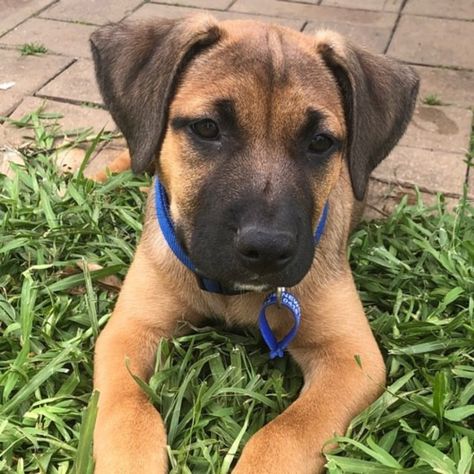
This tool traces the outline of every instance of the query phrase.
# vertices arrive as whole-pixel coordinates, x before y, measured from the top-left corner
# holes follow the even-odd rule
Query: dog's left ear
[[[354,46],[345,40],[337,33],[325,31],[316,36],[318,52],[334,75],[341,91],[343,99],[347,132],[347,141],[346,152],[349,162],[349,168],[354,195],[361,201],[364,197],[370,173],[389,153],[404,133],[414,110],[419,84],[418,76],[412,68],[386,56],[374,54]]]
[[[152,171],[153,162],[160,149],[167,126],[169,105],[175,91],[179,73],[183,70],[187,63],[199,50],[216,42],[221,34],[216,19],[208,15],[196,15],[191,17],[177,20],[159,19],[143,22],[124,22],[103,26],[93,33],[90,39],[97,79],[105,104],[127,141],[132,160],[132,168],[134,172]]]

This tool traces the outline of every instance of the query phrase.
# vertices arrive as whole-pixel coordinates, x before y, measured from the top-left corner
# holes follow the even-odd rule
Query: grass
[[[439,96],[436,94],[429,94],[423,99],[423,103],[427,105],[434,106],[438,106],[443,105],[443,103]]]
[[[43,44],[34,42],[30,42],[32,43],[26,43],[22,45],[19,49],[22,56],[35,55],[40,55],[45,54],[49,51],[48,50]]]
[[[125,173],[113,176],[104,184],[96,184],[84,178],[81,171],[72,176],[58,177],[50,159],[56,148],[40,114],[32,114],[19,123],[25,128],[33,127],[35,139],[22,152],[27,160],[11,180],[0,176],[0,473],[91,473],[91,438],[98,395],[91,397],[92,355],[95,339],[113,310],[117,289],[110,276],[124,277],[142,227],[141,218],[144,195],[140,189],[150,181]],[[474,403],[474,207],[463,199],[454,214],[447,213],[441,195],[436,205],[428,208],[419,201],[415,206],[400,205],[386,221],[361,224],[354,234],[350,246],[350,258],[359,290],[373,329],[383,351],[389,372],[388,389],[373,405],[355,419],[336,450],[327,456],[329,473],[470,473],[472,466]],[[297,395],[302,383],[300,372],[289,358],[269,363],[265,348],[256,331],[228,331],[221,327],[201,328],[191,335],[159,344],[160,362],[146,389],[163,414],[169,433],[171,473],[228,473],[250,435],[288,406]]]

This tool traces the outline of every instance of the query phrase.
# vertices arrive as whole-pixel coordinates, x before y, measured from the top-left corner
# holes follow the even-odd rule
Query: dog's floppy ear
[[[189,60],[200,49],[217,41],[220,33],[216,19],[207,15],[199,15],[179,20],[157,19],[145,22],[128,22],[106,25],[93,33],[90,40],[95,64],[96,76],[105,104],[127,141],[132,159],[132,168],[135,173],[151,170],[154,159],[159,151],[166,130],[169,104],[176,86],[177,76]]]
[[[358,200],[363,200],[370,173],[389,153],[404,133],[414,109],[419,83],[418,77],[412,68],[386,56],[374,54],[355,47],[346,41],[337,33],[325,31],[316,37],[318,51],[336,78],[343,97],[347,132],[347,143],[346,152],[348,159],[353,191]]]

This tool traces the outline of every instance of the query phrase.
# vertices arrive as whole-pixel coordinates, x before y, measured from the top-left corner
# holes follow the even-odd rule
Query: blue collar
[[[283,357],[283,352],[296,334],[300,323],[301,313],[298,300],[290,293],[284,289],[278,294],[275,292],[270,293],[266,298],[263,304],[260,312],[259,321],[260,330],[265,341],[271,350],[270,354],[270,358],[279,357]],[[163,186],[157,177],[155,177],[155,205],[157,217],[162,233],[169,247],[181,263],[194,273],[200,288],[205,291],[225,295],[234,295],[246,293],[242,291],[237,291],[225,287],[219,282],[215,280],[209,279],[198,274],[195,266],[178,241],[174,229],[170,214],[168,197]],[[294,320],[294,326],[287,335],[280,341],[278,341],[269,327],[265,314],[266,308],[273,305],[283,306],[291,312]],[[328,216],[329,206],[328,202],[326,201],[314,234],[314,245],[318,244],[324,232]]]

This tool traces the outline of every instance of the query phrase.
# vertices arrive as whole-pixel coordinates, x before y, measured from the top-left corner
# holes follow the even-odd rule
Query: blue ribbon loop
[[[263,338],[270,350],[270,359],[273,359],[277,357],[283,357],[284,351],[295,336],[300,325],[301,319],[301,309],[298,301],[294,295],[285,290],[282,293],[280,303],[278,300],[277,294],[274,292],[267,296],[262,305],[259,315],[259,327]],[[274,305],[280,305],[288,309],[292,316],[294,321],[293,325],[289,332],[279,341],[276,338],[268,323],[266,316],[266,312],[267,308]]]
[[[270,358],[283,357],[284,351],[295,336],[300,325],[301,317],[301,310],[298,301],[294,295],[285,290],[281,294],[280,302],[275,292],[269,294],[265,299],[259,314],[259,325],[262,336],[270,350]],[[195,266],[178,241],[175,232],[170,214],[168,197],[164,188],[159,179],[155,176],[155,206],[157,218],[163,235],[168,245],[179,261],[195,274],[199,287],[203,290],[208,292],[226,295],[233,295],[245,293],[242,291],[235,291],[225,287],[219,282],[197,274]],[[266,309],[270,306],[279,304],[288,309],[294,320],[293,326],[289,332],[278,342],[269,325],[266,316]],[[314,234],[314,244],[318,244],[324,232],[328,217],[329,205],[326,200]]]

